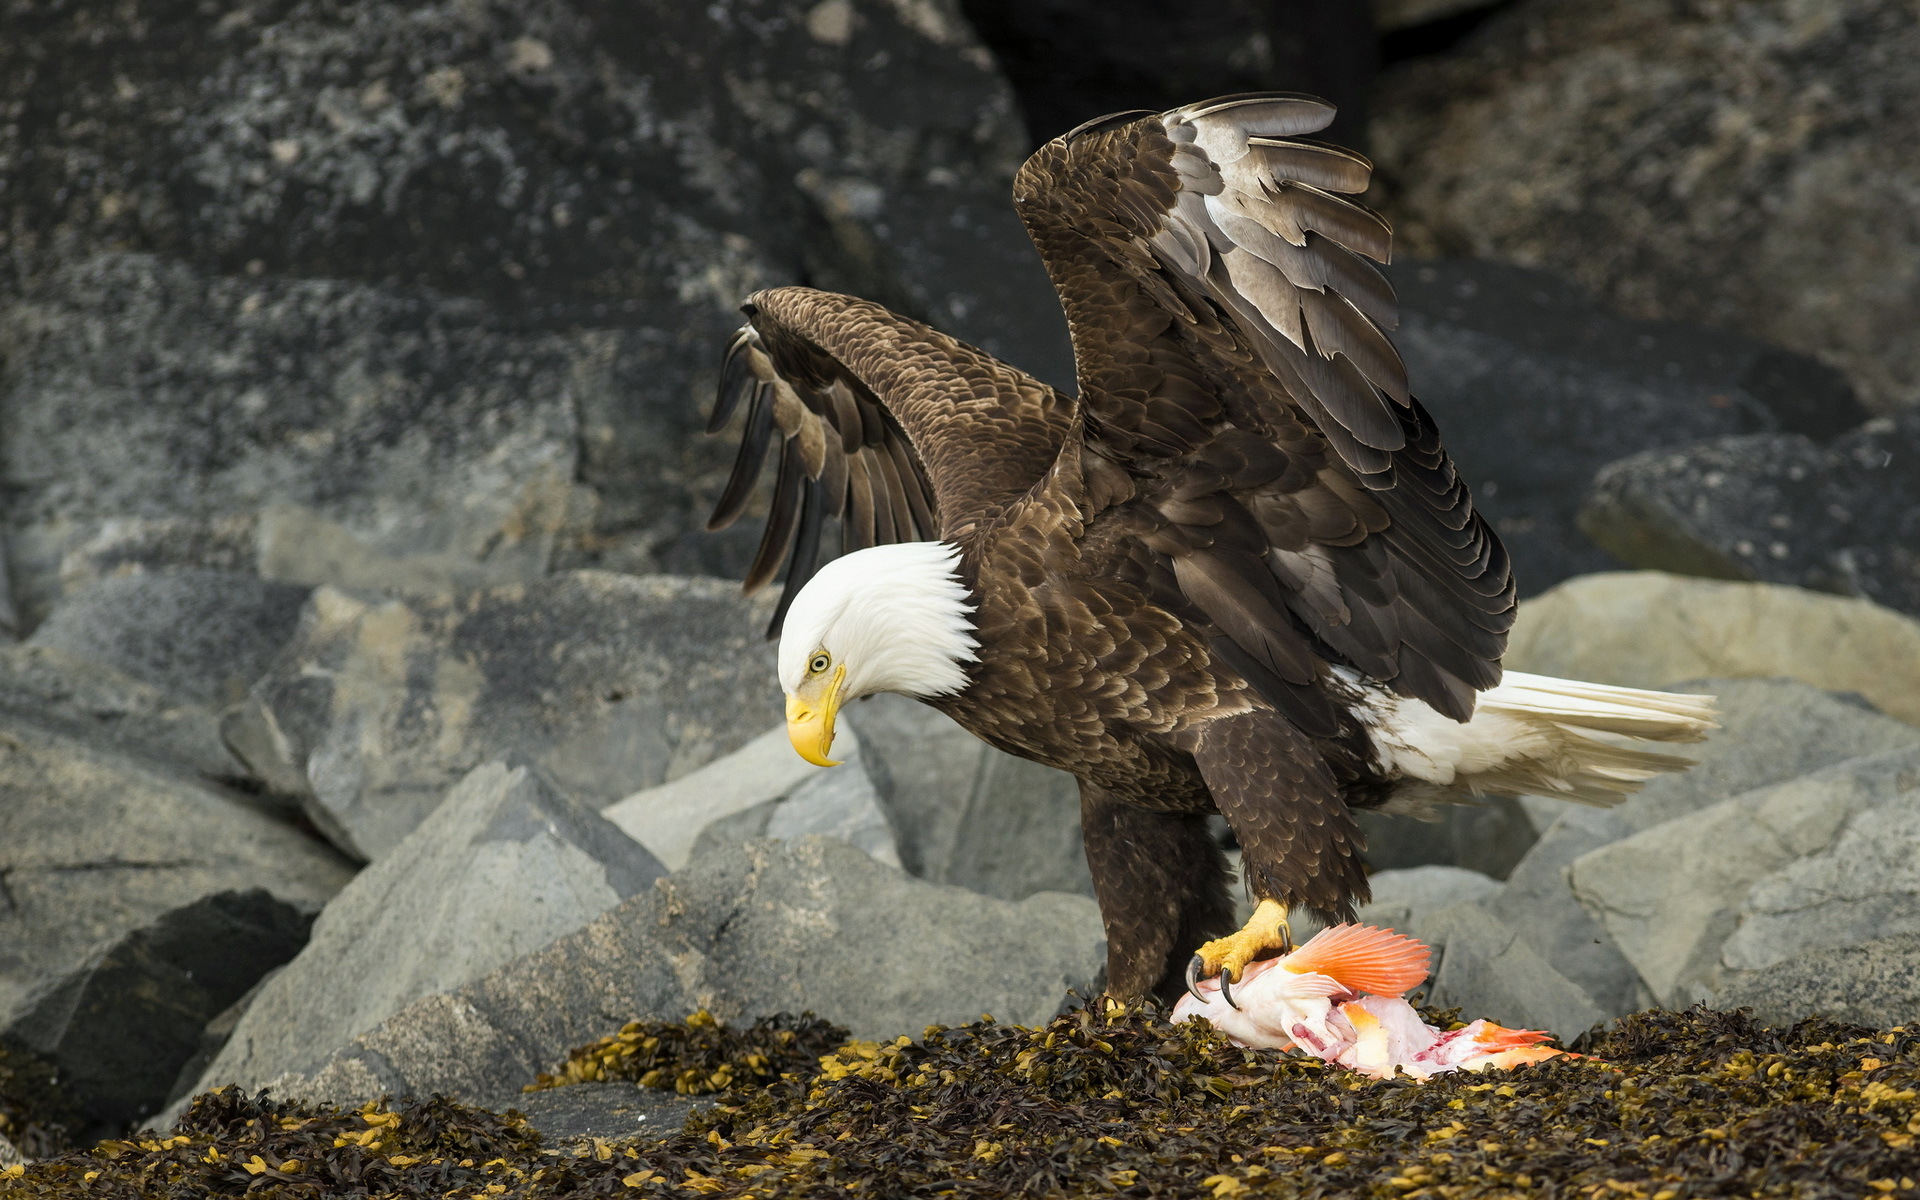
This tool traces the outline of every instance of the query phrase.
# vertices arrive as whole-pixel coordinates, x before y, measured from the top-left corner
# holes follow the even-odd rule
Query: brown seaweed
[[[1597,1059],[1559,1059],[1511,1071],[1374,1081],[1312,1059],[1236,1048],[1201,1022],[1172,1027],[1154,1012],[1098,1007],[1074,1010],[1037,1029],[984,1021],[884,1043],[847,1043],[807,1069],[752,1087],[736,1075],[717,1104],[668,1137],[544,1146],[524,1121],[438,1100],[342,1110],[226,1091],[198,1097],[173,1136],[107,1143],[0,1176],[0,1195],[120,1197],[392,1195],[405,1197],[760,1196],[1482,1197],[1524,1195],[1670,1200],[1704,1196],[1850,1197],[1915,1194],[1920,1167],[1920,1030],[1876,1031],[1816,1020],[1772,1030],[1737,1012],[1650,1012],[1622,1020],[1585,1047]],[[740,1034],[703,1022],[660,1044],[705,1045],[700,1063],[731,1061]]]

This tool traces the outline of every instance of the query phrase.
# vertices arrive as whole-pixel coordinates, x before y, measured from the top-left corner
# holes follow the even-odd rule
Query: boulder
[[[1597,476],[1580,516],[1581,526],[1594,540],[1631,565],[1720,578],[1770,581],[1863,597],[1907,613],[1920,614],[1920,411],[1874,420],[1824,448],[1796,434],[1722,438],[1677,450],[1645,452],[1610,465]]]
[[[547,1144],[557,1146],[577,1139],[660,1138],[678,1131],[692,1113],[713,1107],[714,1096],[684,1096],[668,1090],[644,1088],[630,1081],[581,1082],[532,1092],[513,1098],[512,1105],[542,1137]]]
[[[551,1070],[572,1049],[635,1019],[678,1019],[701,1007],[730,1024],[781,1011],[812,1010],[868,1040],[920,1034],[927,1024],[975,1021],[984,1013],[1027,1025],[1047,1020],[1072,988],[1086,995],[1104,962],[1104,939],[1096,904],[1083,897],[1042,893],[1014,903],[913,879],[839,840],[811,836],[794,842],[758,842],[738,847],[670,877],[544,950],[517,960],[456,991],[423,998],[338,1049],[320,1069],[274,1080],[277,1093],[350,1101],[386,1093],[443,1094],[484,1103],[511,1103],[538,1072]]]
[[[762,838],[789,840],[812,834],[836,838],[854,845],[888,866],[901,867],[898,845],[878,790],[869,773],[857,737],[844,727],[836,736],[833,754],[840,764],[830,769],[810,768],[812,774],[779,795],[710,822],[699,831],[688,860],[696,863],[741,843]],[[785,742],[785,729],[777,731]]]
[[[109,748],[134,757],[167,764],[210,781],[243,786],[235,797],[280,807],[269,798],[254,795],[250,771],[222,742],[219,715],[208,706],[192,703],[103,664],[38,644],[0,646],[0,721],[16,720],[60,731],[80,742]]]
[[[700,421],[739,302],[758,287],[803,281],[884,301],[1061,383],[1072,377],[1063,317],[1009,202],[1024,143],[1011,92],[951,0],[776,0],[746,12],[658,0],[636,3],[306,0],[242,14],[178,5],[148,9],[132,24],[85,9],[28,13],[0,51],[0,161],[10,184],[0,205],[0,243],[13,267],[0,292],[25,290],[105,249],[158,254],[230,283],[235,301],[283,292],[276,279],[326,280],[341,295],[435,296],[434,309],[478,301],[512,331],[554,330],[570,344],[569,462],[517,451],[493,465],[537,472],[543,496],[472,490],[472,481],[426,468],[418,477],[466,487],[481,509],[462,525],[459,497],[446,493],[404,552],[427,573],[506,567],[486,547],[512,561],[543,550],[557,510],[596,535],[569,541],[567,563],[655,570],[687,548],[725,474],[726,450],[700,438]],[[385,570],[414,513],[381,524],[288,494],[296,508],[272,541],[298,563]],[[326,365],[329,332],[372,330],[380,315],[351,309],[294,343],[277,367],[246,361],[246,340],[160,333],[145,341],[181,360],[181,379],[223,362],[202,349],[240,352],[234,401],[259,392],[298,412],[273,375],[305,383],[307,358]],[[517,379],[492,358],[428,350],[439,367],[420,404],[458,406],[504,386],[539,406],[554,379],[541,364]],[[367,440],[330,416],[303,417],[298,428],[338,455]],[[495,422],[455,422],[478,439],[498,441],[525,407],[501,400]],[[579,482],[598,496],[597,515],[547,507]],[[511,497],[533,502],[532,520],[485,529]],[[43,461],[22,454],[6,476],[16,484],[43,479]],[[389,383],[379,369],[341,381],[343,394],[365,393]],[[363,477],[340,471],[334,488],[366,496]],[[739,539],[728,540],[727,566],[742,566]]]
[[[1539,831],[1519,798],[1489,795],[1475,802],[1439,805],[1426,820],[1415,815],[1363,810],[1355,814],[1366,838],[1365,860],[1375,874],[1434,865],[1462,869],[1503,880],[1539,837]]]
[[[934,864],[927,877],[1011,901],[1046,892],[1068,892],[1092,898],[1093,886],[1082,842],[1078,782],[1072,775],[983,746],[950,858],[945,864]]]
[[[249,990],[262,975],[293,957],[306,941],[314,914],[277,899],[261,888],[213,893],[166,913],[97,950],[9,1022],[4,1035],[32,1049],[58,1068],[61,1084],[92,1123],[116,1130],[129,1128],[161,1107],[184,1064],[199,1048],[203,1027]]]
[[[376,860],[409,833],[461,777],[484,761],[517,755],[546,770],[563,790],[596,807],[689,771],[745,743],[782,717],[771,648],[760,636],[772,599],[747,600],[725,581],[580,571],[519,585],[403,600],[321,587],[311,597],[294,640],[228,725],[228,742],[270,786],[301,797],[315,825],[347,853]]]
[[[1920,786],[1920,746],[1848,760],[1788,781],[1754,790],[1644,830],[1581,856],[1571,864],[1569,880],[1577,897],[1602,923],[1654,996],[1675,1009],[1713,996],[1717,990],[1722,947],[1741,920],[1742,905],[1758,883],[1807,856],[1830,852],[1852,818]]]
[[[632,794],[603,809],[604,816],[656,856],[671,871],[686,866],[706,834],[727,842],[762,837],[773,808],[799,788],[838,769],[813,766],[795,752],[783,724],[687,774]],[[833,758],[863,775],[868,758],[865,742],[843,721],[830,751]],[[736,828],[745,830],[736,840],[730,831]]]
[[[1435,921],[1440,915],[1460,905],[1476,904],[1500,893],[1501,882],[1479,872],[1452,866],[1435,864],[1402,869],[1379,870],[1367,877],[1373,894],[1369,902],[1357,911],[1358,922],[1389,928],[1425,941],[1437,951],[1443,946],[1449,926]],[[1305,935],[1296,929],[1296,937],[1303,941]]]
[[[1858,694],[1878,709],[1911,725],[1920,725],[1920,622],[1865,600],[1837,597],[1785,586],[1714,581],[1645,571],[1603,574],[1571,580],[1520,605],[1504,664],[1517,670],[1626,686],[1662,687],[1677,679],[1792,677],[1831,692]]]
[[[657,860],[597,813],[545,785],[536,772],[495,762],[478,767],[456,786],[426,820],[342,891],[320,916],[306,949],[257,993],[194,1091],[236,1082],[251,1090],[282,1074],[311,1069],[344,1044],[422,997],[453,990],[579,929],[614,906],[649,889],[665,872]]]
[[[1429,995],[1430,1003],[1440,1007],[1460,1007],[1467,1019],[1486,1018],[1509,1027],[1550,1031],[1563,1041],[1570,1041],[1611,1015],[1574,982],[1565,977],[1519,932],[1481,904],[1466,902],[1430,915],[1423,923],[1423,934],[1439,952]]]
[[[1920,933],[1920,775],[1909,762],[1906,773],[1911,786],[1900,795],[1855,815],[1826,849],[1784,864],[1752,887],[1741,907],[1739,924],[1721,948],[1721,966],[1730,987],[1737,987],[1739,980],[1820,950],[1858,944],[1892,935]]]
[[[240,796],[168,766],[127,756],[51,727],[42,727],[8,716],[0,726],[0,982],[0,1034],[11,1028],[46,997],[92,970],[101,951],[166,917],[223,893],[264,889],[276,902],[307,914],[316,911],[350,879],[353,867],[325,844],[244,802]]]
[[[1395,71],[1378,93],[1371,148],[1384,182],[1376,198],[1395,222],[1398,251],[1497,259],[1563,270],[1632,316],[1692,321],[1747,333],[1841,366],[1875,412],[1920,398],[1920,347],[1910,335],[1920,316],[1920,231],[1909,218],[1920,166],[1907,151],[1920,137],[1920,20],[1911,6],[1875,0],[1835,0],[1810,9],[1794,0],[1755,0],[1736,9],[1653,0],[1523,0],[1494,16],[1464,46]]]
[[[1761,971],[1738,976],[1714,996],[1714,1005],[1723,1008],[1751,1007],[1757,1020],[1783,1026],[1817,1014],[1878,1029],[1911,1023],[1920,1008],[1920,935],[1903,933],[1851,945],[1813,949]]]
[[[1672,685],[1675,690],[1716,694],[1722,729],[1693,750],[1697,765],[1683,773],[1661,776],[1612,810],[1569,806],[1514,869],[1502,893],[1488,902],[1489,910],[1509,923],[1537,952],[1611,1016],[1641,1009],[1655,999],[1601,923],[1581,905],[1567,882],[1568,867],[1590,851],[1758,787],[1791,779],[1851,758],[1920,746],[1920,730],[1794,681],[1708,679]]]
[[[580,468],[576,372],[587,351],[555,334],[502,332],[483,305],[335,280],[205,276],[184,265],[141,255],[107,254],[52,270],[0,312],[0,414],[10,432],[0,467],[8,481],[9,559],[24,618],[38,621],[60,595],[63,559],[75,551],[81,578],[103,564],[245,568],[292,583],[432,589],[537,578],[549,568],[557,539],[591,515],[591,499],[574,482]],[[233,563],[235,538],[253,544],[251,561]],[[171,560],[171,553],[201,551],[213,561]]]
[[[1568,577],[1617,567],[1612,543],[1589,541],[1576,520],[1583,499],[1601,467],[1629,455],[1725,435],[1791,432],[1831,438],[1867,417],[1844,378],[1828,366],[1754,339],[1670,322],[1628,320],[1603,307],[1561,275],[1504,264],[1464,260],[1400,261],[1389,271],[1400,300],[1401,323],[1395,334],[1414,391],[1433,414],[1479,508],[1503,536],[1523,597]]]
[[[844,711],[845,721],[859,732],[867,769],[879,788],[895,833],[903,866],[917,876],[942,882],[962,834],[976,779],[984,762],[1000,754],[930,706],[897,694],[879,694]]]
[[[242,700],[294,631],[310,588],[267,581],[246,572],[183,570],[132,574],[101,579],[61,603],[34,632],[29,642],[104,664],[174,696],[216,709]]]

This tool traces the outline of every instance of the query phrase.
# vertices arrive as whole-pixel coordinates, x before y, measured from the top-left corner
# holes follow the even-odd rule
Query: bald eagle
[[[850,700],[889,690],[926,701],[990,744],[1079,779],[1084,845],[1108,939],[1108,990],[1166,1000],[1203,975],[1236,980],[1247,963],[1288,949],[1292,908],[1346,920],[1369,895],[1355,808],[1414,806],[1486,793],[1542,793],[1606,805],[1687,761],[1619,739],[1698,740],[1712,724],[1710,700],[1501,673],[1516,598],[1508,557],[1457,473],[1386,332],[1397,326],[1395,294],[1372,262],[1388,261],[1389,226],[1356,201],[1372,169],[1360,155],[1304,138],[1332,121],[1334,107],[1313,97],[1270,92],[1098,119],[1045,144],[1017,172],[1013,199],[1067,312],[1079,393],[1071,397],[956,339],[862,299],[791,286],[755,293],[729,349],[710,432],[746,406],[738,457],[708,528],[727,527],[745,510],[771,446],[778,464],[769,517],[745,586],[752,592],[786,568],[774,629],[792,744],[810,761],[828,766],[836,714]],[[1256,911],[1235,933],[1227,863],[1206,822],[1217,812],[1232,826]],[[819,566],[828,521],[837,522],[841,556]]]

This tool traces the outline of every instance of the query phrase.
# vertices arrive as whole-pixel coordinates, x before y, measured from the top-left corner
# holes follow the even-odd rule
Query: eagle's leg
[[[1193,944],[1232,928],[1234,906],[1228,887],[1229,867],[1207,824],[1207,813],[1154,811],[1128,804],[1083,780],[1080,787],[1084,845],[1108,941],[1107,991],[1123,998],[1154,997],[1171,1006],[1183,987],[1182,969]]]
[[[1190,980],[1221,973],[1224,999],[1248,963],[1292,949],[1288,915],[1292,906],[1304,905],[1332,921],[1351,919],[1354,903],[1364,902],[1370,894],[1361,857],[1365,839],[1317,749],[1286,719],[1272,710],[1257,710],[1207,723],[1194,736],[1191,752],[1212,797],[1240,841],[1245,882],[1259,902],[1251,919],[1238,933],[1202,945],[1189,966]]]

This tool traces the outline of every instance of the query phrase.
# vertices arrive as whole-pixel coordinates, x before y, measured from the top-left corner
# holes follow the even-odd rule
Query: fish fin
[[[1432,953],[1421,941],[1387,930],[1365,925],[1345,924],[1328,927],[1280,961],[1280,965],[1295,973],[1316,973],[1331,977],[1352,991],[1374,995],[1399,996],[1426,980]]]
[[[1577,1057],[1552,1047],[1536,1045],[1504,1049],[1470,1057],[1460,1063],[1460,1069],[1475,1072],[1488,1068],[1509,1069],[1562,1056]]]
[[[1552,1039],[1549,1032],[1512,1029],[1487,1021],[1475,1022],[1481,1027],[1473,1032],[1473,1041],[1489,1051],[1514,1049],[1535,1046]]]

